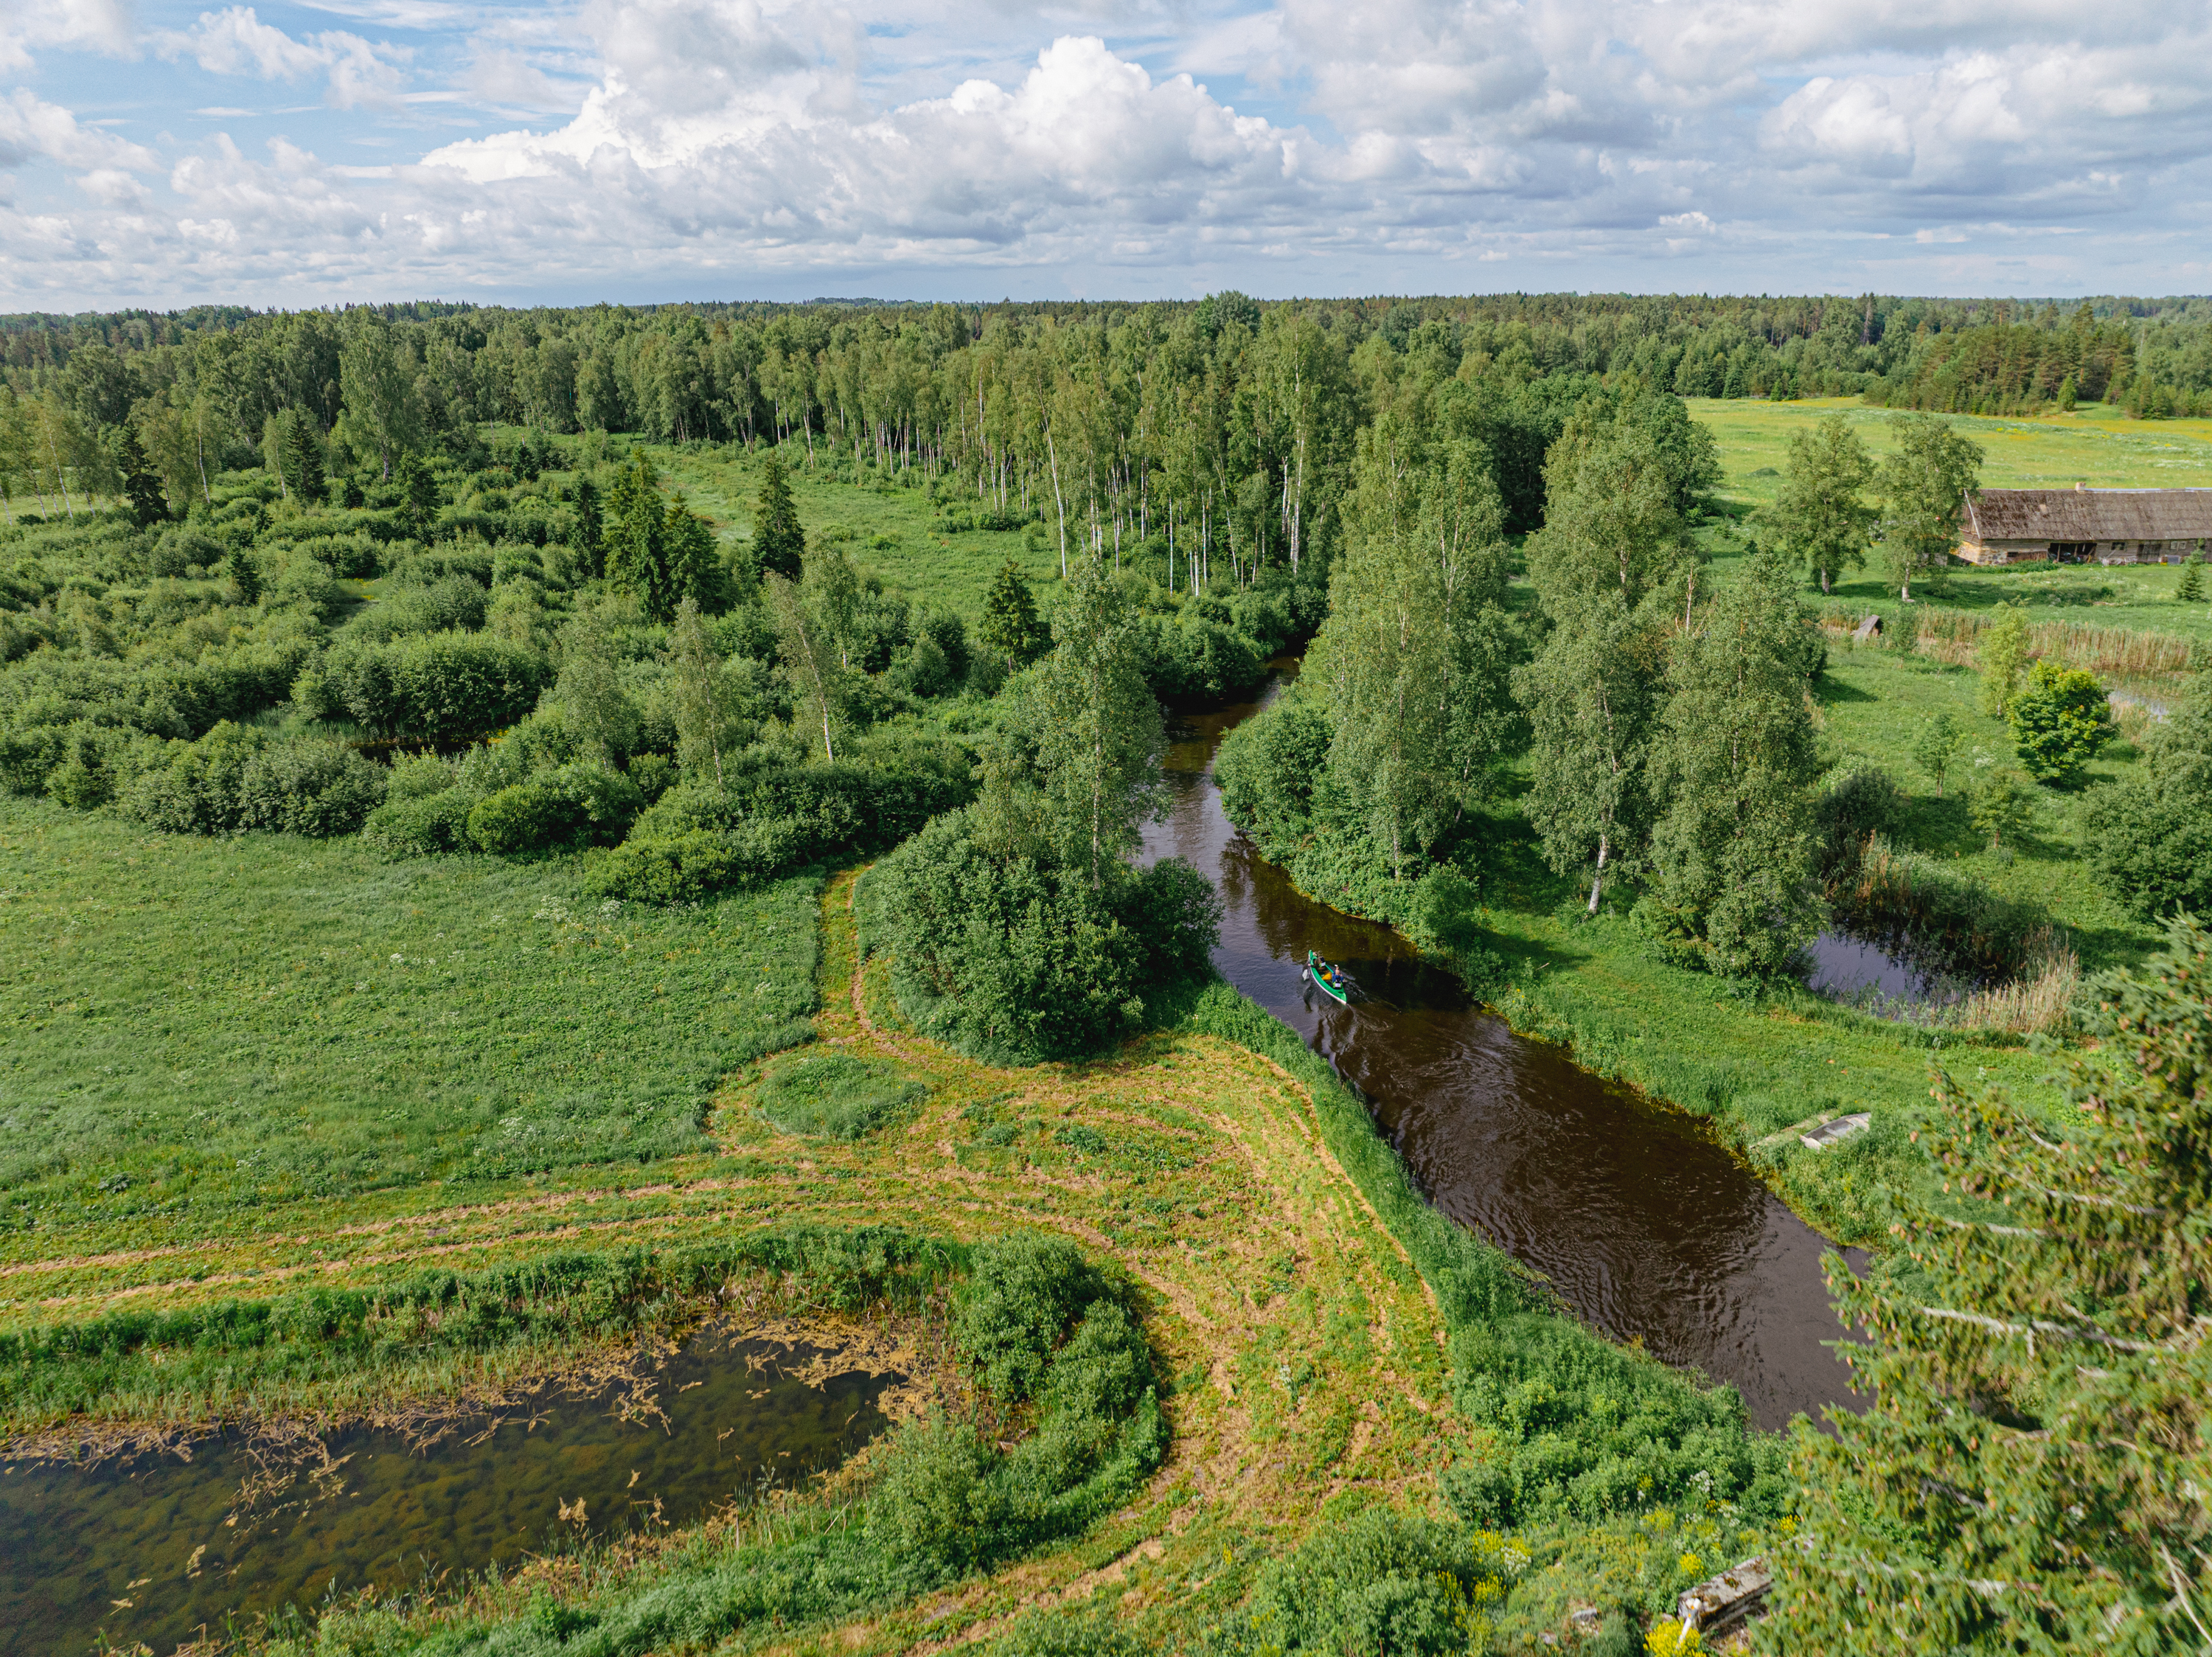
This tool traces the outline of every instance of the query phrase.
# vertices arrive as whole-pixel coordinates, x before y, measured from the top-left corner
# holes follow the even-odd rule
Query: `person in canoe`
[[[1322,959],[1316,952],[1310,950],[1308,959],[1308,972],[1312,981],[1339,1002],[1348,1004],[1349,981],[1340,968]]]

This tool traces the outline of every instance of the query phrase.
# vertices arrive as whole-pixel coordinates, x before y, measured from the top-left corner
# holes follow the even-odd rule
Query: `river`
[[[1851,1404],[1846,1368],[1827,1344],[1844,1335],[1829,1305],[1820,1263],[1827,1243],[1695,1121],[1576,1067],[1557,1046],[1516,1035],[1499,1016],[1470,1002],[1455,978],[1425,965],[1390,928],[1346,916],[1304,896],[1226,820],[1210,767],[1222,735],[1263,705],[1255,703],[1175,721],[1167,764],[1173,804],[1170,818],[1147,831],[1145,857],[1181,856],[1216,882],[1226,910],[1215,965],[1239,991],[1292,1025],[1363,1095],[1429,1201],[1545,1276],[1575,1313],[1600,1331],[1739,1388],[1753,1421],[1771,1429],[1829,1403]],[[1349,968],[1363,995],[1349,1008],[1304,986],[1301,972],[1309,948]]]

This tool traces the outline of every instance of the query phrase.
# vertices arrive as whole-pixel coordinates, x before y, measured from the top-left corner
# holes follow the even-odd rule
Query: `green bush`
[[[271,743],[258,729],[225,722],[194,742],[176,742],[132,756],[141,768],[115,791],[125,814],[167,832],[213,834],[260,829],[322,837],[352,833],[382,801],[386,780],[385,771],[340,744],[310,739]]]
[[[885,1458],[885,1471],[868,1500],[867,1535],[870,1542],[891,1556],[923,1560],[945,1575],[956,1575],[994,1555],[999,1544],[1005,1518],[1001,1490],[992,1478],[995,1458],[971,1424],[939,1418],[903,1429]]]
[[[1020,1616],[990,1648],[990,1657],[1140,1657],[1144,1648],[1115,1624],[1110,1613],[1101,1611],[1085,1614],[1035,1609]]]
[[[972,1277],[959,1295],[952,1330],[954,1346],[992,1392],[1010,1401],[1029,1397],[1042,1377],[1061,1331],[1105,1291],[1103,1281],[1074,1245],[1062,1239],[1032,1234],[1019,1234],[978,1250]]]
[[[2085,806],[2086,856],[2101,886],[2131,911],[2147,918],[2181,911],[2212,917],[2212,757],[2187,752],[2170,756],[2154,754],[2147,775],[2140,773],[2092,791]]]
[[[500,855],[524,855],[581,844],[610,844],[621,838],[644,805],[641,794],[623,773],[588,762],[575,762],[532,777],[526,782],[501,789],[479,802],[468,813],[467,832],[470,842],[482,850]]]
[[[1081,870],[1063,869],[980,843],[970,812],[946,813],[880,862],[863,883],[863,941],[890,954],[901,1005],[923,1028],[953,1045],[995,1060],[1018,1063],[1091,1051],[1140,1027],[1147,999],[1206,978],[1218,926],[1218,899],[1201,876],[1174,859],[1139,872],[1116,865],[1099,887]]]
[[[760,1095],[762,1113],[787,1133],[849,1141],[857,1139],[889,1122],[907,1106],[927,1096],[926,1086],[902,1075],[892,1065],[837,1051],[799,1054],[779,1064],[763,1081]]]
[[[1487,1649],[1488,1617],[1529,1563],[1527,1553],[1492,1535],[1473,1536],[1455,1526],[1372,1508],[1340,1526],[1321,1526],[1298,1550],[1264,1568],[1247,1604],[1227,1620],[1210,1644],[1224,1653],[1326,1657],[1356,1652],[1363,1657],[1439,1657]]]
[[[366,819],[360,832],[365,842],[394,856],[423,856],[461,851],[470,849],[467,825],[474,801],[463,790],[449,787],[437,793],[389,799]]]
[[[2114,724],[2106,691],[2094,674],[2085,670],[2063,668],[2040,660],[2031,667],[2026,687],[2012,696],[2008,714],[2022,769],[2036,781],[2063,785],[2076,780],[2113,733]]]
[[[664,905],[698,900],[738,879],[744,865],[726,837],[701,830],[653,838],[635,833],[592,865],[586,874],[586,888],[597,895]]]
[[[530,711],[553,677],[548,661],[528,646],[487,635],[451,631],[414,635],[385,643],[345,641],[333,646],[319,669],[302,675],[293,698],[321,718],[349,720],[380,734],[447,741],[510,726]]]

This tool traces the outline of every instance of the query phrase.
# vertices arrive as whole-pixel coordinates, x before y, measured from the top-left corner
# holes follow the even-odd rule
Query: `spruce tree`
[[[1844,1348],[1868,1413],[1829,1412],[1832,1433],[1797,1436],[1800,1535],[1776,1552],[1775,1612],[1759,1633],[1766,1649],[1822,1654],[2100,1652],[2123,1656],[2212,1648],[2212,1457],[2204,1434],[2212,1368],[2212,938],[2185,920],[2146,977],[2123,973],[2106,982],[2086,1046],[2067,1061],[2063,1112],[2024,1112],[1997,1088],[1971,1095],[1940,1070],[1934,1079],[1943,1123],[1923,1136],[1943,1174],[1943,1202],[1903,1199],[1895,1215],[1899,1268],[1856,1278],[1832,1253],[1827,1268],[1843,1312],[1871,1341]]]
[[[121,428],[117,458],[123,478],[125,496],[129,500],[135,521],[143,529],[166,520],[169,515],[161,483],[149,465],[137,432],[127,425]]]
[[[664,516],[665,576],[656,603],[647,606],[648,618],[660,624],[672,620],[678,605],[688,600],[710,611],[722,608],[722,565],[712,527],[691,511],[679,492]]]
[[[1018,563],[1010,559],[1001,567],[987,596],[979,632],[984,643],[1003,654],[1018,667],[1026,665],[1042,651],[1047,641],[1027,580]]]
[[[576,522],[574,544],[584,559],[588,574],[595,578],[604,573],[603,527],[599,492],[589,477],[578,478],[570,496]]]
[[[762,574],[775,574],[794,582],[801,576],[805,547],[805,538],[792,492],[779,458],[772,454],[766,459],[755,515],[752,546],[754,564]]]
[[[608,491],[603,536],[605,546],[605,574],[610,582],[635,594],[648,616],[663,620],[674,604],[668,592],[666,515],[659,495],[657,473],[642,455],[636,455],[618,472]]]
[[[2203,597],[2203,559],[2200,551],[2192,550],[2185,559],[2182,576],[2177,588],[2176,597],[2178,601],[2187,604],[2201,602]]]

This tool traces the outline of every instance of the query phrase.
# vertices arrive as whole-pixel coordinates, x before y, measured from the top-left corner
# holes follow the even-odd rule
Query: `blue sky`
[[[923,297],[1185,296],[1229,285],[1262,294],[1571,289],[2032,294],[2212,290],[2203,228],[2212,185],[2212,3],[2118,9],[2047,0],[1381,0],[1375,4],[1085,3],[612,0],[544,5],[376,0],[203,7],[106,0],[8,0],[0,13],[0,308],[64,310],[210,302],[295,305],[432,296],[524,302],[870,295]]]

